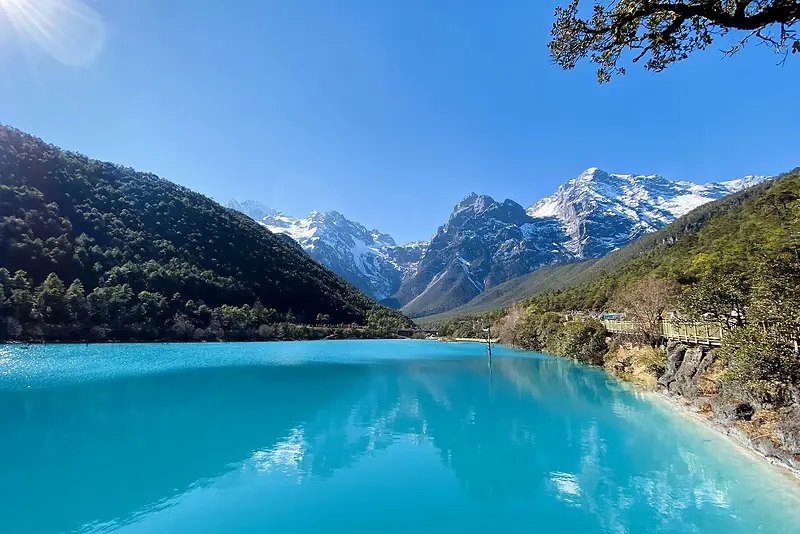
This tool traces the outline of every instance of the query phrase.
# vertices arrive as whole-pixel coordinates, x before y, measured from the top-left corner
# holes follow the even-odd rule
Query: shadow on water
[[[401,440],[432,443],[441,463],[455,475],[465,493],[477,503],[507,503],[539,498],[540,513],[558,514],[558,509],[545,510],[541,495],[549,495],[553,501],[591,511],[606,531],[613,531],[618,520],[612,513],[623,499],[634,526],[636,510],[658,505],[665,521],[703,498],[692,488],[682,493],[671,486],[682,477],[697,476],[697,467],[687,470],[693,455],[671,439],[667,425],[653,424],[660,416],[598,372],[556,358],[496,358],[491,383],[485,361],[481,359],[389,362],[357,365],[323,364],[195,369],[23,391],[0,391],[0,418],[3,430],[0,446],[3,522],[10,532],[68,532],[108,522],[122,524],[193,489],[204,486],[258,458],[267,472],[279,461],[291,462],[299,481],[326,479]],[[703,478],[709,498],[724,507],[729,486],[713,472]],[[659,441],[669,454],[640,454],[640,450],[657,448]],[[30,514],[31,500],[48,513]],[[269,459],[280,448],[283,460]]]

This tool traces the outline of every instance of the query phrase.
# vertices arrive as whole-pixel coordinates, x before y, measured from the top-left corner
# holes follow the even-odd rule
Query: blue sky
[[[590,166],[614,172],[659,173],[673,179],[704,181],[732,179],[747,174],[774,174],[798,166],[800,58],[790,57],[784,68],[766,47],[751,47],[731,59],[722,59],[716,47],[658,75],[632,67],[627,75],[599,87],[590,64],[566,73],[551,63],[546,46],[557,1],[407,0],[402,2],[365,0],[265,0],[218,2],[198,0],[90,0],[89,5],[102,21],[102,28],[73,0],[58,0],[70,9],[56,14],[64,33],[62,46],[10,31],[8,18],[0,17],[0,120],[66,148],[158,174],[219,200],[253,198],[293,215],[336,209],[352,219],[393,235],[400,242],[431,237],[458,200],[472,191],[515,200],[527,206]]]

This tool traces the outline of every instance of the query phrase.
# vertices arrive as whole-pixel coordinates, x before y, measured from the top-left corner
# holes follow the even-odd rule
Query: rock
[[[768,436],[761,436],[750,440],[750,446],[755,450],[774,462],[790,467],[796,470],[800,465],[794,454],[790,452],[784,447],[777,447]]]
[[[715,411],[725,404],[746,402],[752,406],[757,410],[768,409],[772,407],[762,402],[754,395],[742,385],[731,381],[718,382],[718,392],[713,401]]]
[[[699,346],[686,350],[680,366],[675,374],[675,380],[681,381],[685,381],[689,380],[695,376],[701,361],[705,354],[705,350]]]
[[[698,365],[697,370],[695,375],[698,379],[711,367],[714,362],[715,356],[715,352],[712,350],[705,350],[701,359]]]
[[[769,438],[765,436],[761,436],[756,438],[750,439],[750,444],[753,448],[755,450],[759,452],[768,458],[773,457],[779,457],[779,453],[772,442]]]
[[[776,422],[775,433],[785,450],[793,454],[800,454],[800,405],[795,405],[780,410]]]
[[[738,420],[751,420],[756,410],[748,403],[740,403],[735,407],[733,411],[734,417]]]
[[[690,398],[698,397],[701,375],[713,364],[713,353],[704,347],[687,348],[683,345],[674,345],[668,349],[667,370],[657,383],[666,387],[670,392]]]
[[[684,344],[671,344],[667,346],[667,354],[666,371],[658,380],[659,385],[666,387],[673,381],[678,369],[682,363],[687,349],[687,348]]]
[[[731,423],[744,420],[750,421],[755,413],[755,409],[750,403],[744,402],[727,402],[729,403],[718,404],[714,412],[715,417],[719,420],[725,423]]]

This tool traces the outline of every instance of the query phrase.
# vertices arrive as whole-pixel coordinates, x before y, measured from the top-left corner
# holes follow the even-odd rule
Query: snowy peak
[[[234,199],[232,199],[225,204],[225,207],[233,209],[247,215],[255,220],[259,221],[268,216],[278,215],[277,211],[257,201],[249,200],[238,201]]]
[[[472,193],[460,201],[455,207],[451,216],[451,218],[458,213],[465,210],[469,210],[475,213],[479,213],[486,210],[490,206],[496,204],[495,200],[491,197],[487,195],[480,195],[473,192]]]
[[[456,205],[443,229],[444,233],[470,226],[480,226],[490,220],[496,226],[525,224],[529,219],[523,207],[514,201],[507,199],[500,203],[487,195],[479,195],[472,193]]]
[[[315,259],[341,276],[376,300],[384,300],[396,291],[405,277],[413,275],[428,243],[420,242],[398,246],[391,236],[374,229],[370,230],[336,211],[322,212],[313,211],[306,218],[295,218],[271,209],[256,201],[230,201],[226,206],[236,209],[250,216],[271,231],[289,236]]]
[[[658,175],[613,174],[597,168],[591,168],[560,186],[552,196],[539,200],[526,211],[533,218],[546,218],[558,220],[569,237],[566,247],[579,258],[599,257],[646,233],[654,231],[703,204],[761,182],[767,178],[760,176],[750,176],[722,183],[698,184],[686,181],[672,181]]]
[[[757,175],[749,175],[738,179],[729,181],[721,182],[718,185],[724,188],[729,193],[734,193],[760,183],[770,178],[769,177]]]
[[[444,311],[465,303],[488,288],[546,265],[574,258],[560,244],[565,239],[557,223],[537,220],[529,216],[521,205],[509,199],[499,202],[488,196],[472,193],[455,206],[446,224],[433,236],[418,266],[416,274],[404,281],[395,298],[409,316],[421,316]]]
[[[553,195],[539,200],[527,209],[510,199],[498,201],[490,196],[472,192],[457,203],[448,218],[429,241],[397,245],[391,236],[348,219],[338,211],[313,212],[304,218],[294,218],[254,201],[231,201],[226,205],[249,215],[271,231],[289,236],[314,258],[375,299],[400,307],[411,316],[421,316],[448,310],[465,303],[487,289],[546,265],[603,256],[645,234],[657,230],[700,205],[757,184],[769,178],[761,176],[749,176],[724,182],[699,184],[687,181],[674,181],[656,174],[616,174],[592,167],[559,186]]]

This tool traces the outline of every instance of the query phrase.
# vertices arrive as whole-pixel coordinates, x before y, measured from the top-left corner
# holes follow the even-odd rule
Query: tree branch
[[[591,61],[600,65],[598,75],[601,82],[609,80],[612,74],[624,73],[624,68],[617,64],[626,49],[635,51],[634,64],[651,53],[645,69],[661,71],[673,63],[687,58],[690,53],[708,47],[715,38],[733,29],[748,32],[738,43],[722,53],[730,55],[740,50],[753,36],[780,52],[785,52],[783,62],[789,51],[800,52],[800,43],[791,27],[800,20],[800,0],[612,0],[610,5],[603,5],[600,0],[594,0],[594,15],[584,20],[578,16],[580,0],[572,0],[569,5],[556,10],[556,21],[552,30],[553,39],[549,45],[553,58],[565,69],[573,68],[578,60],[589,57]],[[779,34],[770,33],[770,27],[779,25]]]

